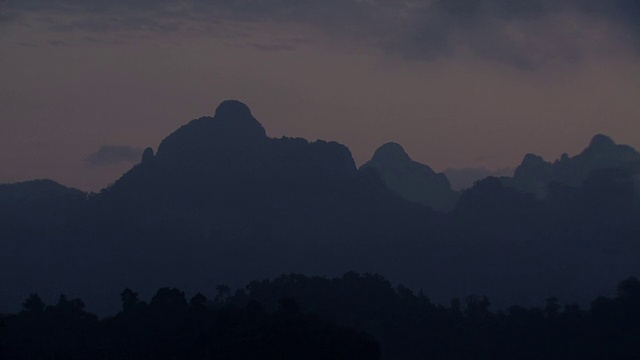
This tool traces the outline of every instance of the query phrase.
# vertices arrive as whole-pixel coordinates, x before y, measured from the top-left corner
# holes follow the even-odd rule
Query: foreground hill
[[[217,285],[218,294],[210,300],[200,292],[190,297],[176,288],[160,288],[147,303],[134,291],[128,288],[120,293],[121,306],[117,314],[101,319],[85,310],[83,300],[60,296],[56,303],[47,306],[37,294],[29,295],[19,313],[0,317],[0,357],[14,359],[200,359],[563,359],[637,359],[640,353],[637,343],[640,332],[640,281],[632,277],[619,283],[615,298],[598,297],[585,309],[574,304],[563,306],[554,298],[548,298],[542,307],[512,306],[505,310],[495,311],[487,298],[452,299],[447,305],[435,305],[421,292],[416,294],[402,285],[394,286],[380,275],[349,272],[337,278],[312,277],[296,274],[282,275],[272,280],[253,281],[234,292],[227,286]]]
[[[522,179],[540,176],[523,177],[523,169],[513,178],[486,178],[461,194],[454,207],[447,213],[433,211],[430,206],[407,200],[385,175],[387,170],[416,175],[407,182],[417,191],[441,189],[433,194],[451,196],[446,179],[420,164],[411,161],[398,144],[382,146],[382,166],[356,168],[348,148],[337,143],[290,138],[269,138],[247,106],[237,101],[224,101],[213,116],[193,120],[166,137],[155,152],[147,148],[140,162],[101,193],[88,195],[45,180],[0,186],[0,247],[0,286],[3,290],[0,312],[10,310],[30,293],[37,292],[50,301],[60,293],[85,299],[89,308],[100,313],[112,312],[117,305],[109,296],[128,286],[147,296],[160,287],[173,286],[192,291],[222,282],[236,287],[252,279],[293,272],[315,275],[337,275],[351,270],[380,273],[424,293],[437,302],[474,294],[489,296],[497,306],[543,303],[548,296],[558,296],[561,301],[587,301],[610,292],[612,282],[640,273],[640,200],[637,193],[640,170],[633,151],[599,138],[575,160],[561,160],[567,169],[581,169],[579,175],[558,175],[535,186],[546,194],[537,197],[516,183]],[[608,167],[581,164],[609,164],[606,154],[617,156],[620,149],[628,156]]]

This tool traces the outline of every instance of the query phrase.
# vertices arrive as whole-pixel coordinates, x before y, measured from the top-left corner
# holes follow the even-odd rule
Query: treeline
[[[640,280],[630,278],[620,283],[616,298],[597,298],[588,309],[581,309],[576,305],[562,305],[553,297],[544,306],[528,308],[517,306],[499,310],[492,309],[488,298],[469,297],[463,300],[455,299],[448,305],[433,304],[422,292],[416,294],[402,285],[394,287],[380,275],[350,273],[338,278],[310,277],[299,275],[283,275],[273,280],[254,281],[232,294],[228,287],[220,285],[213,300],[198,293],[189,300],[182,291],[172,288],[162,288],[147,302],[140,300],[134,291],[126,289],[121,293],[122,309],[116,315],[101,319],[85,310],[82,300],[61,296],[55,305],[47,305],[34,293],[24,302],[22,311],[2,317],[0,331],[0,357],[10,359],[409,359],[640,359]]]

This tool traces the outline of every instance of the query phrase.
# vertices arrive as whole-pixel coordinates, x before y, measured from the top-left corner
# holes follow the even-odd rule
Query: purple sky
[[[492,0],[406,1],[380,0],[273,0],[168,1],[0,0],[0,183],[46,177],[85,190],[100,190],[133,165],[139,150],[148,146],[155,148],[164,137],[193,118],[212,114],[219,101],[232,98],[246,102],[271,137],[292,136],[339,141],[350,148],[358,165],[367,161],[379,145],[392,140],[403,145],[412,158],[440,171],[450,167],[483,167],[495,169],[517,165],[528,151],[552,161],[565,152],[572,156],[584,148],[595,133],[608,134],[617,142],[640,148],[640,2],[636,0],[530,0],[526,1]]]

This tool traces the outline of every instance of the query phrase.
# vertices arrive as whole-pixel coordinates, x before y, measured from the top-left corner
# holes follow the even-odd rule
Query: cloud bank
[[[381,51],[386,55],[417,61],[427,61],[455,54],[470,54],[525,69],[534,69],[552,61],[578,61],[586,52],[595,51],[608,52],[613,47],[627,46],[640,50],[640,2],[635,0],[566,0],[561,2],[548,0],[438,0],[427,1],[351,0],[272,0],[162,1],[141,0],[133,2],[121,0],[101,1],[60,0],[56,1],[23,0],[6,2],[2,17],[4,22],[38,23],[54,32],[81,32],[94,34],[90,38],[97,39],[96,35],[119,32],[140,32],[171,33],[201,31],[211,36],[235,37],[234,41],[268,51],[288,51],[298,44],[288,39],[275,39],[273,43],[255,43],[260,26],[276,25],[310,27],[319,31],[328,39],[347,43],[351,46],[367,46]]]

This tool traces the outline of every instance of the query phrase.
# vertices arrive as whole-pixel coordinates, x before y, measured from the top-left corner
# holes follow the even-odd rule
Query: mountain
[[[374,170],[391,190],[407,200],[425,205],[437,210],[446,212],[452,210],[459,194],[451,189],[449,182],[444,174],[434,172],[429,166],[413,161],[399,144],[391,142],[383,145],[376,150],[371,160],[361,166],[360,170],[370,169]]]
[[[85,193],[76,189],[66,187],[54,181],[45,179],[34,180],[10,184],[0,184],[0,203],[5,204],[16,202],[44,202],[49,201],[54,202],[63,201],[61,202],[83,200],[87,197]]]
[[[446,177],[415,161],[397,144],[387,144],[378,149],[369,163],[357,170],[349,149],[335,142],[269,137],[246,105],[231,99],[220,104],[213,115],[194,119],[167,136],[154,151],[147,147],[141,160],[112,185],[99,193],[88,195],[48,180],[0,185],[0,313],[17,307],[31,293],[37,292],[49,303],[61,293],[86,300],[89,309],[102,314],[112,312],[119,302],[116,294],[128,287],[147,297],[160,287],[173,286],[189,291],[214,291],[216,283],[233,286],[286,273],[331,276],[353,271],[382,274],[413,289],[421,289],[435,302],[445,302],[471,294],[488,295],[497,307],[516,304],[539,305],[550,296],[583,303],[607,292],[618,279],[640,274],[640,230],[639,163],[626,161],[637,158],[636,151],[598,136],[584,153],[552,164],[529,154],[514,178],[486,178],[463,192],[453,206],[453,194]],[[506,182],[525,181],[546,190],[546,197],[538,197]]]
[[[475,182],[486,178],[492,176],[492,177],[513,176],[514,168],[507,167],[496,169],[487,169],[483,167],[468,167],[466,168],[448,168],[443,171],[450,183],[453,190],[458,191],[471,188]]]
[[[0,287],[16,290],[12,294],[56,288],[83,289],[89,283],[100,281],[100,290],[93,289],[82,297],[106,307],[102,295],[127,286],[136,287],[142,291],[171,283],[190,289],[200,287],[216,278],[225,283],[239,283],[255,278],[293,271],[316,274],[334,274],[358,268],[374,270],[384,265],[382,247],[412,238],[424,232],[437,218],[430,209],[409,202],[392,193],[374,173],[358,172],[349,149],[335,142],[318,141],[312,142],[299,138],[269,138],[248,107],[239,101],[231,100],[220,103],[214,115],[192,120],[169,135],[161,142],[156,153],[150,147],[144,151],[140,163],[124,174],[111,186],[73,205],[71,211],[52,216],[45,227],[31,219],[29,211],[40,211],[38,204],[25,203],[19,224],[0,222],[0,241],[8,256],[0,256],[0,271],[28,273],[23,278],[0,277]]]
[[[0,184],[0,216],[5,224],[17,225],[22,223],[37,224],[41,225],[60,222],[75,214],[87,200],[87,194],[77,189],[69,188],[48,179],[40,179],[10,184]]]
[[[388,211],[405,208],[405,204],[388,190],[374,177],[358,172],[349,149],[335,142],[316,141],[312,142],[299,138],[268,138],[261,124],[252,116],[249,107],[238,101],[231,100],[220,103],[213,117],[203,117],[190,122],[168,136],[161,142],[155,155],[150,149],[146,150],[142,161],[94,199],[105,215],[133,221],[181,222],[211,237],[228,237],[230,233],[253,234],[264,239],[293,239],[297,242],[335,242],[354,235],[352,228],[358,226],[360,234],[370,226],[368,218],[385,218]]]
[[[593,171],[617,168],[626,164],[640,161],[640,153],[628,145],[617,144],[607,136],[599,134],[592,138],[589,145],[579,154],[573,157],[563,154],[560,159],[552,163],[546,161],[539,156],[532,154],[525,155],[523,161],[516,169],[512,178],[505,178],[505,184],[527,192],[533,193],[543,198],[547,193],[548,188],[551,183],[557,183],[577,187],[581,185]]]

